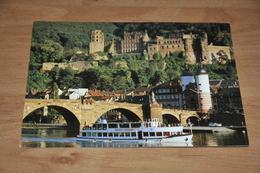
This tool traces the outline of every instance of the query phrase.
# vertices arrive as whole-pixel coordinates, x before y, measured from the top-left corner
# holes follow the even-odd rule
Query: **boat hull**
[[[111,138],[90,138],[79,136],[78,135],[76,141],[81,141],[98,142],[119,142],[136,143],[166,143],[183,142],[193,142],[192,139],[193,135],[191,134],[189,135],[187,135],[171,136],[163,138],[155,138],[137,139],[129,139]]]

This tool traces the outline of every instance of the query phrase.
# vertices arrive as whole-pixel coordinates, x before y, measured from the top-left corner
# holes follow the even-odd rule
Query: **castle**
[[[152,60],[155,53],[160,52],[163,57],[172,53],[179,50],[183,51],[183,56],[188,57],[188,60],[193,64],[198,62],[201,60],[205,63],[213,63],[221,61],[220,56],[225,56],[229,59],[231,59],[231,48],[228,46],[216,46],[212,44],[208,45],[208,38],[206,33],[202,34],[183,34],[185,33],[169,34],[168,38],[164,38],[157,36],[155,40],[151,40],[148,35],[147,31],[143,32],[134,32],[130,33],[125,31],[123,39],[114,40],[110,41],[105,41],[104,34],[101,30],[93,30],[91,34],[91,41],[89,45],[89,53],[92,54],[99,52],[109,52],[115,54],[145,53],[149,54],[149,60]]]

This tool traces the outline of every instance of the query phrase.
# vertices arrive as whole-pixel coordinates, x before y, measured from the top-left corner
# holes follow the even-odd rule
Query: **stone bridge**
[[[83,102],[80,100],[58,99],[25,99],[23,118],[24,118],[31,113],[36,110],[47,106],[56,110],[63,116],[67,123],[67,128],[77,132],[83,125],[85,121],[87,124],[91,124],[95,123],[100,116],[111,110],[116,110],[122,113],[129,121],[133,121],[142,120],[149,118],[157,118],[162,119],[165,114],[165,118],[170,117],[176,122],[180,123],[184,125],[186,124],[186,120],[190,117],[194,116],[200,119],[200,118],[195,111],[190,111],[170,109],[163,109],[161,104],[134,104],[130,103],[110,102],[101,102],[97,101],[93,102]]]

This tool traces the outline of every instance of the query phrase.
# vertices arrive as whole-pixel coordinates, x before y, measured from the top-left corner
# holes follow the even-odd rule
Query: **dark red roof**
[[[93,96],[103,96],[103,93],[101,91],[97,90],[88,90],[88,93]]]

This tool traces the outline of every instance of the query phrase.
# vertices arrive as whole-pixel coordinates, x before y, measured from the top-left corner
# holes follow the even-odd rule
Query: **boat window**
[[[113,133],[109,133],[109,137],[112,137],[113,135]]]
[[[87,132],[87,136],[91,136],[91,132]]]
[[[136,133],[135,132],[131,132],[131,136],[134,137],[136,136]]]
[[[143,135],[144,136],[148,136],[148,132],[144,132]]]
[[[124,133],[122,131],[120,134],[119,132],[120,137],[124,137]]]
[[[130,132],[125,132],[125,136],[129,137],[130,136]]]
[[[86,132],[85,134],[83,131],[82,136],[86,136]]]
[[[102,137],[102,133],[98,133],[98,136],[101,137]]]
[[[107,124],[103,124],[103,129],[106,130],[107,126]]]
[[[92,136],[95,137],[96,135],[95,131],[94,133],[93,131]]]
[[[101,130],[103,128],[103,124],[98,124],[98,130]]]
[[[114,137],[118,137],[118,133],[116,133],[118,132],[114,133]]]
[[[129,128],[129,124],[119,124],[120,126],[120,128]]]
[[[107,137],[107,133],[103,133],[103,137]]]
[[[93,124],[92,128],[95,129],[97,128],[97,124]]]
[[[156,136],[162,136],[162,132],[156,132]]]
[[[155,136],[155,132],[150,132],[150,136]]]
[[[163,135],[166,136],[170,136],[170,133],[168,132],[164,132]]]
[[[142,125],[139,123],[131,123],[131,127],[134,128],[138,128]]]
[[[117,128],[117,124],[108,124],[108,128]]]

